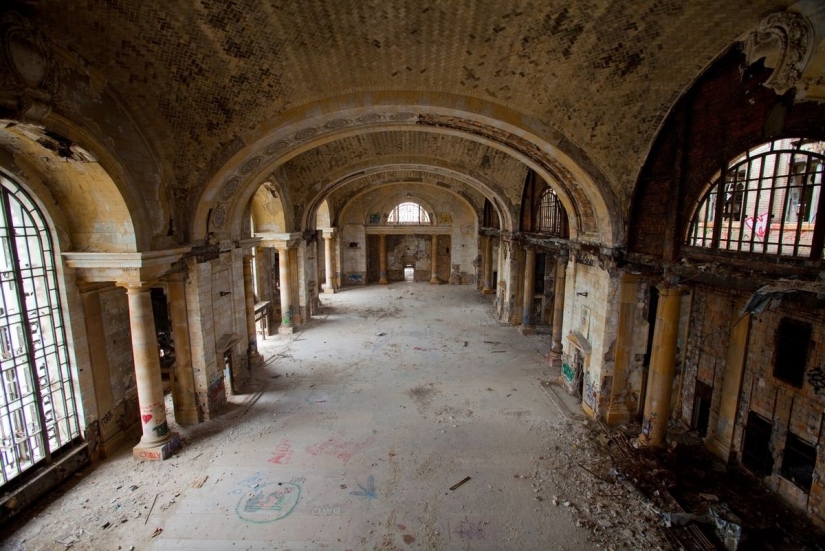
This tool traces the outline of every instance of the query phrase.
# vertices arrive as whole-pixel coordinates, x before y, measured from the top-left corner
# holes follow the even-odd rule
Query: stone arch
[[[6,157],[0,163],[36,196],[54,222],[63,251],[105,252],[137,252],[141,244],[148,244],[149,238],[135,229],[135,218],[117,184],[103,164],[94,154],[70,140],[36,125],[20,123],[7,123],[0,131],[0,148]]]
[[[324,200],[319,206],[316,212],[315,219],[315,228],[328,228],[332,227],[332,222],[333,218],[328,201]]]
[[[479,176],[475,177],[457,169],[452,168],[449,163],[423,159],[411,164],[410,159],[403,158],[396,164],[365,166],[359,164],[343,169],[337,173],[332,174],[331,182],[323,189],[318,191],[314,198],[310,201],[305,216],[306,221],[310,220],[313,206],[318,204],[337,190],[349,185],[357,185],[362,181],[365,185],[391,183],[407,178],[435,185],[447,183],[453,188],[462,183],[477,191],[484,197],[497,197],[496,207],[498,215],[505,221],[505,227],[512,228],[512,217],[513,206],[495,190],[494,183],[486,182]],[[473,205],[465,196],[464,199],[479,216],[483,205]]]
[[[284,210],[280,187],[272,182],[265,182],[258,187],[252,199],[248,204],[249,212],[252,219],[253,232],[258,233],[264,232],[269,233],[284,233],[288,232],[287,214]]]
[[[490,104],[448,94],[426,93],[415,104],[400,101],[391,93],[376,93],[369,98],[359,95],[352,95],[307,105],[291,110],[277,119],[261,126],[260,136],[241,149],[211,177],[201,192],[191,225],[192,238],[196,240],[203,239],[211,228],[207,226],[206,215],[211,208],[233,209],[231,202],[219,198],[220,190],[227,181],[239,175],[244,179],[237,201],[243,203],[250,193],[244,189],[254,185],[254,181],[301,153],[325,143],[367,131],[402,129],[453,134],[507,152],[533,168],[546,179],[558,182],[566,194],[574,198],[575,211],[585,227],[581,238],[608,246],[620,245],[624,237],[624,221],[618,200],[603,173],[591,162],[580,148],[549,127],[499,105]],[[229,226],[213,229],[231,234],[234,228],[231,221]],[[237,208],[228,219],[237,220]]]

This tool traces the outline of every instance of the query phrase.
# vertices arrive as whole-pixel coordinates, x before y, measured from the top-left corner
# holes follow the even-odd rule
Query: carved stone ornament
[[[808,19],[795,12],[784,11],[771,14],[762,19],[756,29],[749,34],[745,46],[745,53],[749,64],[766,57],[766,65],[775,69],[764,85],[773,89],[777,94],[782,95],[795,86],[799,87],[799,80],[811,57],[814,45],[814,34],[812,26]]]
[[[10,12],[0,17],[0,62],[3,66],[0,70],[0,84],[19,97],[21,112],[24,118],[40,121],[48,115],[60,88],[57,64],[51,51],[45,40],[26,20],[16,13]]]

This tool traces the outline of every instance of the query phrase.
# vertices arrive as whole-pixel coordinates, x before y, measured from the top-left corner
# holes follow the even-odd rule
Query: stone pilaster
[[[284,247],[278,247],[279,259],[280,298],[281,304],[281,324],[278,329],[279,334],[289,334],[294,333],[295,329],[293,318],[293,309],[290,277],[291,277],[289,248]]]
[[[190,340],[185,285],[185,272],[178,272],[167,277],[168,299],[172,325],[172,330],[175,353],[173,399],[176,422],[181,425],[187,425],[199,423],[202,419],[197,405]]]
[[[647,386],[642,428],[642,433],[639,438],[640,443],[656,447],[663,447],[666,443],[666,436],[670,412],[670,405],[674,382],[676,352],[681,304],[681,291],[676,287],[665,284],[660,287],[660,291],[652,344],[651,361]]]

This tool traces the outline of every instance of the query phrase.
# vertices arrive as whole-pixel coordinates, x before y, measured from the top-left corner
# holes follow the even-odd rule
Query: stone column
[[[620,424],[628,422],[630,416],[625,401],[627,390],[628,373],[631,363],[634,338],[634,317],[636,313],[636,299],[639,277],[638,275],[624,272],[621,277],[621,285],[614,371],[610,402],[605,417],[608,424]]]
[[[523,287],[522,321],[522,331],[529,330],[534,325],[532,318],[535,287],[536,252],[534,247],[530,246],[525,246],[525,263]]]
[[[441,284],[438,278],[437,269],[438,240],[438,235],[432,235],[431,258],[431,278],[429,282],[431,284]]]
[[[325,231],[323,235],[325,247],[325,281],[324,294],[334,294],[335,292],[333,281],[333,263],[332,256],[333,252],[332,241],[333,237],[332,234]]]
[[[386,234],[379,234],[379,284],[384,285],[388,285],[387,272],[387,265],[386,242]]]
[[[562,338],[562,333],[564,310],[564,303],[566,272],[569,255],[568,251],[563,251],[558,256],[556,262],[556,271],[554,297],[554,310],[552,336],[551,352],[560,357],[563,349]]]
[[[640,443],[662,448],[666,443],[666,435],[670,412],[670,406],[675,370],[675,363],[681,301],[681,291],[675,286],[664,284],[659,287],[660,291],[653,338],[650,367],[647,385],[642,429],[642,433],[639,438]]]
[[[173,436],[168,427],[165,408],[156,331],[153,316],[150,287],[141,285],[127,285],[132,345],[138,398],[142,427],[142,436],[138,445],[133,448],[133,456],[138,459],[155,460],[164,460],[174,451]]]
[[[290,269],[289,248],[278,248],[279,258],[280,296],[281,308],[281,323],[278,329],[279,334],[289,334],[294,333],[295,329],[293,319],[293,315],[290,279],[291,271]]]
[[[484,272],[483,276],[484,280],[483,294],[494,294],[493,283],[493,260],[492,256],[493,244],[493,240],[492,236],[487,236],[483,238],[484,240],[484,258],[483,260]]]
[[[177,272],[168,276],[168,301],[171,318],[175,358],[174,374],[176,383],[173,387],[173,399],[176,422],[181,425],[197,424],[202,421],[197,404],[194,383],[194,376],[190,343],[185,286],[184,282],[186,274],[182,272]]]
[[[247,352],[250,362],[250,368],[253,361],[259,361],[261,357],[257,349],[257,332],[255,320],[255,302],[253,280],[253,274],[252,263],[254,258],[251,254],[243,257],[244,292],[246,321],[248,336],[248,345]]]
[[[731,310],[731,320],[730,335],[721,392],[721,398],[719,406],[719,413],[715,425],[710,426],[707,443],[710,450],[726,463],[730,462],[734,454],[732,446],[737,413],[746,361],[748,341],[751,319],[750,315],[741,317],[737,314],[745,305],[745,301],[736,301]]]

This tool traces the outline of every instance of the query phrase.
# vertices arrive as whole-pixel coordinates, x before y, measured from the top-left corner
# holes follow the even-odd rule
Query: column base
[[[715,455],[722,460],[725,465],[730,465],[734,456],[734,453],[731,447],[730,443],[723,442],[715,438],[715,435],[709,438],[706,442],[707,448]]]
[[[257,350],[249,355],[248,353],[249,366],[250,368],[257,367],[262,367],[264,359],[262,355]]]
[[[627,423],[630,419],[630,415],[629,412],[624,404],[619,404],[615,405],[611,405],[608,409],[605,415],[605,420],[608,425],[618,425]]]
[[[335,294],[335,292],[336,292],[334,288],[325,288],[324,290],[324,294]]]
[[[168,458],[182,447],[182,442],[179,436],[174,433],[170,433],[171,437],[166,440],[155,444],[146,444],[140,443],[133,448],[133,457],[138,460],[149,461],[162,461]]]
[[[174,411],[176,424],[184,426],[199,424],[201,420],[199,411],[197,407],[189,407]]]
[[[281,334],[293,334],[295,331],[295,326],[293,325],[286,326],[282,324],[278,327],[278,333]]]

